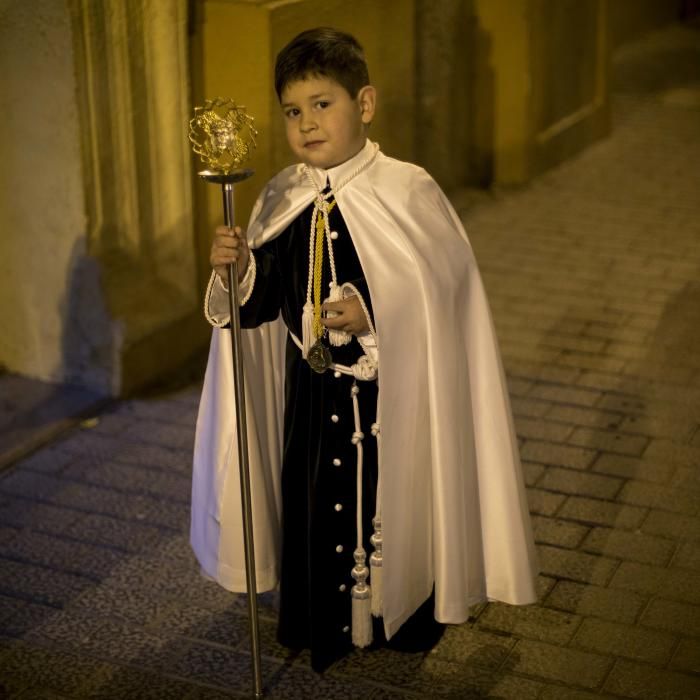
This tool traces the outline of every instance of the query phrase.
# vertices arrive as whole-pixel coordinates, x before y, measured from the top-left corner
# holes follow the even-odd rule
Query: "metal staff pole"
[[[238,264],[234,261],[228,268],[229,307],[231,323],[231,339],[235,398],[236,406],[238,447],[246,572],[247,596],[255,697],[263,698],[258,611],[256,594],[257,590],[256,579],[248,446],[240,317],[240,296],[238,282]],[[222,189],[225,225],[233,230],[235,224],[233,190],[235,181],[244,179],[253,173],[249,169],[224,175],[200,173],[204,179],[221,183]]]
[[[256,130],[253,125],[253,118],[246,114],[244,107],[237,105],[230,99],[217,98],[207,101],[203,107],[195,107],[195,117],[189,121],[189,139],[193,145],[194,150],[211,169],[199,172],[200,177],[209,182],[220,184],[222,188],[225,225],[233,230],[235,220],[233,191],[235,183],[251,176],[254,170],[237,168],[246,159],[255,145]],[[263,698],[256,578],[249,462],[240,317],[239,313],[240,301],[238,282],[238,266],[236,262],[228,266],[229,303],[233,370],[243,525],[247,594],[255,698]]]

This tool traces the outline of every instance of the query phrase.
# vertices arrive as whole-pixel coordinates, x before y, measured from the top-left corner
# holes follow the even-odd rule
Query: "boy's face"
[[[374,115],[375,99],[374,87],[364,86],[354,100],[343,86],[329,78],[321,76],[310,76],[305,79],[290,83],[282,90],[281,103],[285,120],[287,138],[292,151],[302,162],[315,167],[326,169],[339,165],[358,153],[365,144],[365,130]]]

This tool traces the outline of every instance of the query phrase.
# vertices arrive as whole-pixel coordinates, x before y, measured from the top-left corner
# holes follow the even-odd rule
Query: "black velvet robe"
[[[313,669],[321,671],[352,649],[350,625],[353,555],[357,542],[356,519],[356,480],[357,448],[350,442],[355,428],[351,392],[354,378],[346,375],[336,376],[331,369],[320,375],[311,369],[290,337],[286,349],[285,411],[282,474],[282,551],[278,640],[288,648],[311,648]],[[310,225],[313,203],[277,237],[254,251],[257,266],[256,280],[251,297],[241,309],[241,327],[248,328],[276,319],[281,311],[286,326],[301,340],[301,315],[306,298]],[[377,445],[370,428],[376,418],[377,380],[357,382],[363,440],[363,540],[369,566],[371,521],[375,513],[377,473]],[[333,245],[338,284],[352,282],[363,297],[371,315],[371,301],[362,268],[340,210],[336,205],[330,212],[330,228],[339,234]],[[439,636],[441,628],[432,618],[432,596],[391,641],[398,647],[430,646]],[[348,345],[330,348],[334,362],[352,366],[364,352],[355,337]],[[330,268],[325,250],[322,289],[329,290]],[[385,640],[380,620],[375,620],[375,640],[379,645]]]

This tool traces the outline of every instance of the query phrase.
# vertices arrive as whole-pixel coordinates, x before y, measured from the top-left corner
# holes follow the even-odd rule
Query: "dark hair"
[[[369,75],[362,47],[353,36],[333,28],[319,27],[302,32],[284,47],[277,56],[275,67],[275,89],[279,100],[283,90],[289,83],[312,76],[324,76],[332,79],[345,88],[352,98],[356,97],[359,90],[364,86],[369,84]]]

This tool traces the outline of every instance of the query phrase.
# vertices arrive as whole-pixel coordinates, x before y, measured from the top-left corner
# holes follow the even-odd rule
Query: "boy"
[[[245,353],[257,574],[259,591],[280,586],[279,640],[292,648],[311,647],[313,668],[322,670],[353,646],[369,646],[373,637],[413,649],[416,640],[430,646],[440,637],[440,624],[465,622],[469,606],[488,599],[520,604],[534,602],[535,556],[506,387],[487,302],[473,255],[458,217],[434,181],[419,167],[387,158],[365,137],[377,104],[360,45],[352,36],[324,27],[301,33],[278,54],[274,83],[284,114],[289,145],[301,164],[286,169],[270,181],[255,204],[247,234],[217,227],[211,254],[213,270],[204,311],[215,327],[198,422],[193,475],[192,546],[205,573],[230,590],[245,590],[230,351],[222,330],[229,322],[225,284],[227,263],[239,261]]]

